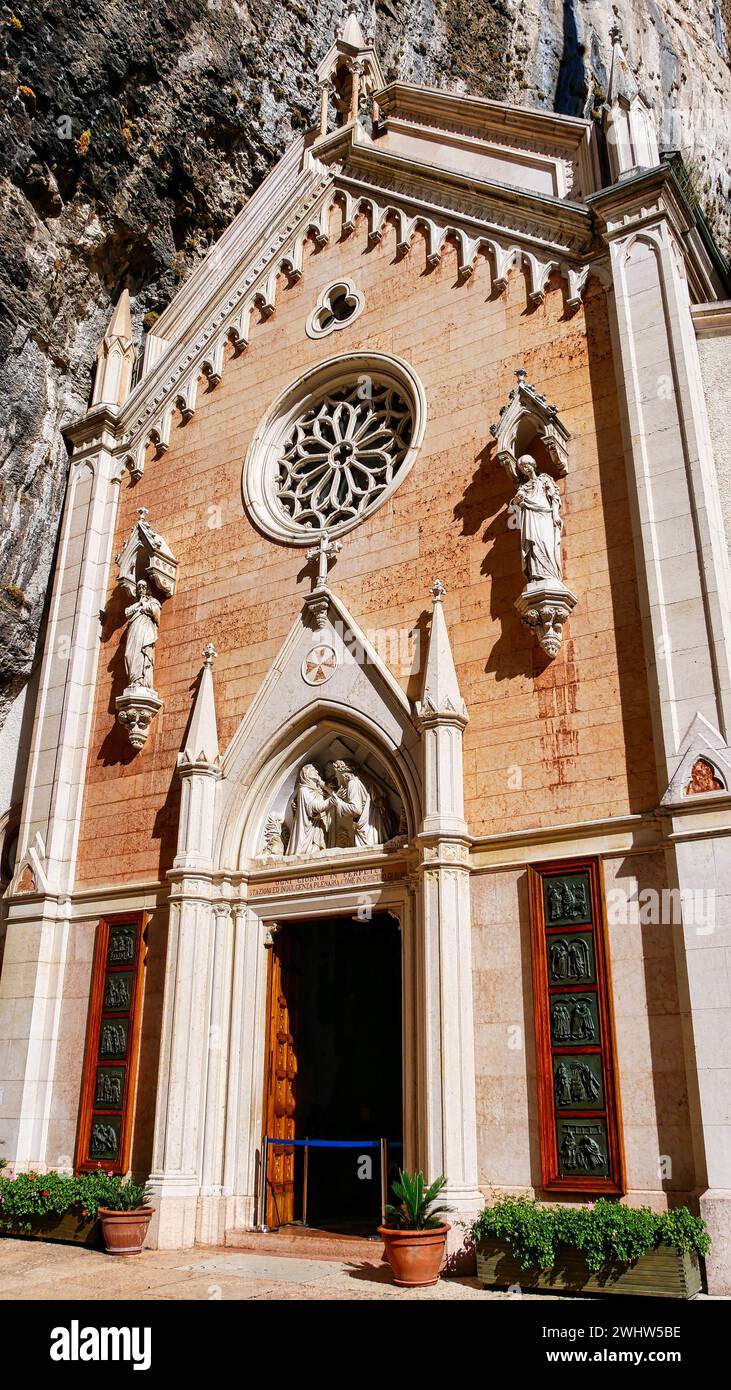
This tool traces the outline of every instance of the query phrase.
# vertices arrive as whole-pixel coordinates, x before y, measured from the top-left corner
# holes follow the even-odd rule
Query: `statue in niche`
[[[293,801],[294,821],[288,847],[288,854],[302,856],[321,852],[327,848],[332,814],[332,794],[314,764],[305,764],[300,770],[297,787]]]
[[[125,616],[128,620],[124,655],[128,687],[139,686],[152,688],[155,656],[155,645],[158,639],[161,605],[151,594],[147,582],[142,578],[136,585],[136,601],[125,609]]]
[[[524,454],[517,461],[517,473],[521,483],[508,508],[509,525],[520,531],[524,576],[529,581],[562,581],[561,552],[561,533],[563,525],[560,515],[561,498],[557,485],[547,473],[539,473],[532,455]]]
[[[383,793],[373,783],[369,785],[359,771],[343,760],[338,760],[331,765],[336,779],[336,789],[332,795],[333,807],[341,826],[342,843],[358,848],[372,847],[386,842],[389,837],[387,816],[388,812]]]
[[[308,762],[300,770],[292,803],[293,823],[290,833],[280,814],[271,814],[265,823],[263,855],[309,856],[329,850],[349,848],[363,849],[386,845],[391,838],[393,818],[386,791],[376,779],[355,764],[339,759],[327,764],[324,777],[314,764]]]

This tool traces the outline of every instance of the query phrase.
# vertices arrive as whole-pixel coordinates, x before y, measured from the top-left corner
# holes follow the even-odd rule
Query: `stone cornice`
[[[697,338],[724,337],[731,336],[731,299],[715,302],[699,303],[691,306],[691,313],[696,332]]]
[[[574,152],[591,137],[592,125],[590,121],[493,101],[488,99],[451,93],[398,81],[392,83],[375,94],[380,114],[387,118],[396,114],[425,119],[434,124],[444,123],[444,128],[459,129],[467,127],[486,138],[498,133],[522,141],[534,141],[540,149],[554,144],[565,154]]]
[[[607,243],[630,237],[663,221],[668,224],[682,253],[693,297],[702,301],[712,300],[717,292],[718,284],[714,266],[697,231],[693,215],[670,164],[666,163],[624,178],[610,187],[589,196],[586,201],[597,222],[597,229]]]
[[[342,162],[337,176],[341,185],[360,184],[387,200],[394,197],[412,208],[440,216],[454,217],[470,227],[473,234],[489,234],[522,240],[545,252],[583,257],[592,253],[594,237],[592,218],[583,204],[444,169],[435,165],[348,141],[345,146],[328,152],[329,157],[340,155]]]

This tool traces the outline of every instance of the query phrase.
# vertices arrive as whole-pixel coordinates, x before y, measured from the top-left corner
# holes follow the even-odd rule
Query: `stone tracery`
[[[388,487],[402,467],[414,432],[411,408],[395,388],[385,383],[371,383],[367,392],[359,380],[332,391],[302,414],[289,433],[278,461],[276,492],[281,511],[297,526],[317,529],[349,523],[364,515]]]

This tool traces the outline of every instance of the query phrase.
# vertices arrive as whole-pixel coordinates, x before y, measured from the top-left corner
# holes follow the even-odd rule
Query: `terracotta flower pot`
[[[133,1255],[141,1252],[153,1213],[154,1208],[147,1206],[127,1211],[114,1210],[100,1207],[98,1213],[101,1224],[103,1237],[107,1253],[115,1255]]]
[[[378,1233],[383,1239],[387,1258],[391,1266],[394,1280],[397,1285],[407,1287],[431,1286],[437,1282],[444,1257],[447,1235],[451,1226],[446,1223],[437,1227],[418,1230],[409,1230],[379,1226]]]

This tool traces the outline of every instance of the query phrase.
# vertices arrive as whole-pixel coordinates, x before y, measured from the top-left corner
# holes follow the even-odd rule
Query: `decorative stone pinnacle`
[[[610,40],[613,46],[617,44],[622,44],[623,38],[623,33],[619,23],[616,18],[610,29],[609,34]]]
[[[213,644],[209,642],[204,649],[202,654],[205,666],[212,667],[214,661],[218,654]]]
[[[514,373],[519,383],[523,383],[527,382],[527,371],[523,368],[519,368]]]
[[[446,588],[438,578],[437,578],[429,590],[433,597],[433,602],[441,602],[443,596],[446,592]]]
[[[137,509],[137,514],[140,520],[140,521],[144,521],[149,514],[149,509],[145,507],[141,507]]]

